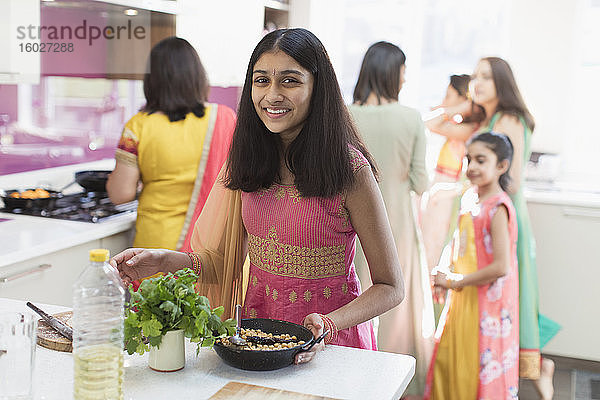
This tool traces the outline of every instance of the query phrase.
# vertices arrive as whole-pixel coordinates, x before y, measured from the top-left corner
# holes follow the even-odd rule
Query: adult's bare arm
[[[140,173],[138,167],[124,162],[117,159],[114,170],[109,176],[106,184],[106,188],[110,199],[114,204],[119,204],[135,200],[137,192],[137,186],[140,179]]]
[[[472,104],[470,101],[466,101],[455,106],[445,107],[443,113],[433,118],[426,121],[425,125],[430,131],[446,137],[449,139],[466,142],[476,130],[480,124],[477,123],[468,123],[464,122],[458,123],[452,120],[451,117],[459,113],[464,118],[472,112]],[[441,107],[435,107],[433,110],[443,108]]]

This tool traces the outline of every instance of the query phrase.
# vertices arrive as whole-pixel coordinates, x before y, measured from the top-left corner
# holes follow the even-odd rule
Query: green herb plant
[[[144,280],[135,293],[130,285],[131,302],[126,305],[124,327],[125,348],[129,354],[137,353],[141,355],[150,350],[150,346],[159,347],[162,341],[162,337],[169,331],[183,329],[185,336],[192,342],[198,342],[197,353],[201,347],[209,347],[213,345],[216,338],[226,336],[233,335],[235,331],[235,323],[234,319],[220,320],[225,308],[221,306],[211,310],[208,298],[197,294],[194,289],[194,284],[199,277],[190,269],[186,268],[176,272]]]

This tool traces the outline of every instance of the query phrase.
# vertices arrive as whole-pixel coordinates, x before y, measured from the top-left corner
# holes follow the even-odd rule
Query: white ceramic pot
[[[172,372],[184,368],[185,364],[185,338],[183,330],[168,331],[163,337],[159,348],[152,346],[149,355],[148,364],[151,369],[162,372]]]

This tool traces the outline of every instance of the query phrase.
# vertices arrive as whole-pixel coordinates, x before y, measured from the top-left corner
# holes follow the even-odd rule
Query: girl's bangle
[[[318,314],[322,319],[324,323],[324,329],[328,329],[329,333],[326,337],[324,341],[325,344],[329,344],[332,342],[337,340],[338,334],[338,329],[337,327],[331,318],[327,316],[322,314]]]
[[[200,271],[201,267],[200,257],[196,254],[192,252],[186,252],[190,259],[192,264],[192,271],[198,276],[200,275]]]

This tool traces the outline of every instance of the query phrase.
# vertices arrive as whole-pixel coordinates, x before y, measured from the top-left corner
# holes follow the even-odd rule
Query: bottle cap
[[[94,249],[89,251],[89,257],[90,261],[97,262],[104,262],[109,260],[109,257],[110,253],[108,249]]]

